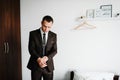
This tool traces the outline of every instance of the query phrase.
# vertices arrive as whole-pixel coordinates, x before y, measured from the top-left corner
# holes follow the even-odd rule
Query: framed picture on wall
[[[94,18],[94,10],[92,9],[88,9],[86,12],[87,19],[88,18]]]
[[[102,5],[100,6],[101,12],[101,17],[105,18],[109,18],[112,17],[112,5]]]
[[[102,10],[100,9],[95,9],[94,12],[94,18],[102,18]]]

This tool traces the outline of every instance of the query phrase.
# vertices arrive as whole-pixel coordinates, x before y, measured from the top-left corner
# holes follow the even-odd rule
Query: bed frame
[[[70,74],[70,80],[73,80],[74,76],[74,71],[71,71]],[[114,75],[114,76],[113,80],[119,80],[119,75]]]

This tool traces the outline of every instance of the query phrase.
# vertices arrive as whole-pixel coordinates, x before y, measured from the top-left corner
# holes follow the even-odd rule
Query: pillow
[[[109,72],[86,72],[74,71],[74,79],[72,80],[113,80],[114,74]]]

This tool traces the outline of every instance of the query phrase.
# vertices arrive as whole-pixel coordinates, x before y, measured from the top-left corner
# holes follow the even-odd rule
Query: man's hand
[[[48,61],[48,57],[46,56],[45,55],[42,59],[46,62]]]
[[[37,60],[38,63],[41,68],[43,68],[47,66],[47,63],[46,63],[48,60],[48,58],[49,57],[45,56],[42,58],[39,57]]]

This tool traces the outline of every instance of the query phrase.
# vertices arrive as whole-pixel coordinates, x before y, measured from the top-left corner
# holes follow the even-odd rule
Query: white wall
[[[118,11],[120,12],[119,6],[120,1],[118,0],[21,0],[21,31],[22,51],[22,72],[23,80],[29,80],[31,79],[30,72],[26,67],[29,57],[28,47],[28,43],[29,31],[39,28],[41,19],[44,15],[51,15],[54,19],[54,25],[52,29],[52,31],[56,32],[58,35],[58,54],[54,57],[55,63],[55,65],[54,80],[69,80],[69,71],[73,69],[79,69],[82,71],[108,71],[116,73],[119,73],[120,69],[120,65],[118,61],[120,61],[120,57],[119,59],[120,53],[120,35],[119,37],[120,31],[120,20],[101,20],[87,21],[91,24],[96,26],[96,28],[95,29],[81,30],[73,30],[74,27],[79,24],[76,20],[76,19],[82,15],[85,15],[86,11],[86,9],[94,9],[99,8],[100,5],[108,4],[112,4],[114,9],[113,12],[117,12]]]

